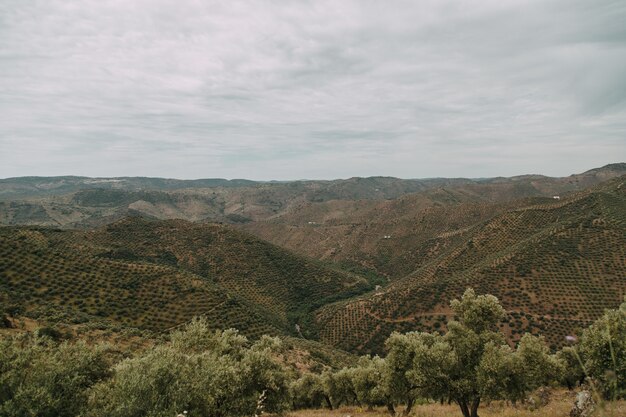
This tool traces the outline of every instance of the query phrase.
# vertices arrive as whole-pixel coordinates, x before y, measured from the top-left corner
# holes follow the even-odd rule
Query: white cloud
[[[7,0],[0,3],[0,176],[77,174],[97,176],[142,175],[186,178],[215,176],[262,179],[325,178],[391,174],[400,177],[510,175],[529,172],[562,175],[626,159],[626,8],[622,1],[412,1],[320,0],[316,1],[68,0]]]

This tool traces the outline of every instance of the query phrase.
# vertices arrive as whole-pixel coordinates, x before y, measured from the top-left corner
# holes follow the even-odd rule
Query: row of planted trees
[[[468,290],[460,301],[456,300],[451,303],[458,320],[448,323],[448,331],[445,335],[426,333],[392,334],[386,341],[386,357],[361,357],[357,366],[343,369],[337,372],[328,371],[319,376],[305,375],[293,385],[295,407],[322,405],[321,397],[329,407],[347,403],[370,407],[385,405],[391,414],[395,414],[397,404],[404,404],[403,414],[408,414],[416,400],[424,398],[457,403],[464,417],[477,416],[479,406],[482,399],[507,399],[515,402],[525,399],[532,390],[560,379],[566,365],[557,355],[550,354],[542,338],[524,335],[516,349],[510,348],[501,333],[496,331],[497,325],[505,313],[494,296],[476,296],[472,290]]]
[[[448,323],[446,335],[426,333],[392,334],[386,341],[386,358],[362,356],[356,366],[344,368],[335,372],[327,371],[319,375],[305,375],[292,384],[294,407],[336,407],[342,404],[354,404],[367,407],[384,406],[394,415],[398,404],[404,404],[403,414],[408,414],[417,399],[426,399],[456,403],[464,417],[476,417],[482,400],[508,400],[514,404],[527,399],[530,393],[539,387],[558,384],[572,388],[577,384],[587,381],[598,396],[608,400],[626,398],[626,301],[619,309],[607,311],[596,323],[584,331],[580,340],[572,336],[567,339],[571,344],[555,354],[550,353],[543,338],[525,334],[514,350],[505,342],[504,335],[496,329],[505,313],[497,299],[491,295],[477,296],[471,289],[466,291],[461,300],[454,300],[451,305],[457,319]]]
[[[264,411],[275,412],[301,408],[337,407],[343,404],[353,404],[365,407],[384,406],[393,414],[401,408],[407,415],[418,398],[456,403],[464,417],[477,417],[480,401],[502,399],[514,402],[522,401],[537,387],[559,382],[571,386],[587,378],[600,395],[610,399],[626,396],[626,302],[620,309],[609,311],[584,333],[577,343],[555,354],[550,353],[542,338],[525,335],[515,349],[508,346],[496,326],[505,313],[494,296],[478,296],[468,289],[462,298],[451,303],[457,319],[448,323],[448,331],[445,335],[425,333],[392,334],[386,342],[386,357],[363,357],[352,367],[298,375],[285,366],[279,339],[266,337],[252,343],[232,329],[221,332],[211,331],[204,320],[195,320],[184,329],[173,333],[169,341],[134,357],[118,360],[106,346],[90,347],[84,344],[56,343],[45,337],[26,335],[0,341],[0,416],[88,416],[95,417],[174,416],[186,409],[189,416],[251,416],[258,412],[258,400],[262,394]]]

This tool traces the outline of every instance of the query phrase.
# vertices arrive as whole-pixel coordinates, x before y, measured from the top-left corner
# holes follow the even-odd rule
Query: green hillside
[[[294,322],[306,319],[309,310],[320,305],[319,300],[334,300],[368,290],[369,284],[362,277],[325,267],[222,225],[199,225],[181,221],[153,221],[135,217],[123,220],[95,231],[62,231],[54,229],[29,227],[0,227],[0,284],[1,298],[34,317],[64,315],[75,320],[87,320],[98,317],[127,325],[154,330],[163,330],[185,322],[197,315],[205,315],[219,328],[235,327],[253,337],[263,334],[294,334]],[[305,327],[302,332],[314,330]]]

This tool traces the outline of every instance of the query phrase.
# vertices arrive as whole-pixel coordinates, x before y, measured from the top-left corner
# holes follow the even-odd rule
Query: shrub
[[[99,381],[108,376],[109,364],[105,359],[105,349],[100,347],[91,348],[82,343],[71,344],[67,342],[58,344],[48,338],[26,333],[11,339],[0,340],[0,416],[39,416],[43,417],[64,416],[76,416],[86,404],[88,389]]]
[[[608,311],[592,325],[583,332],[579,349],[586,375],[598,382],[600,391],[606,399],[626,398],[626,299],[620,308]]]

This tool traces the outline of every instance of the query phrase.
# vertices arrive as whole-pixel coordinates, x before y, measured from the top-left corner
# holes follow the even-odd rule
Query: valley
[[[18,314],[37,319],[65,322],[98,320],[159,332],[181,325],[201,314],[218,328],[236,327],[252,339],[267,334],[304,338],[354,353],[381,353],[384,340],[394,331],[443,331],[451,313],[447,303],[468,288],[498,296],[508,314],[499,326],[513,345],[526,332],[546,335],[553,350],[563,345],[564,336],[589,325],[607,308],[618,306],[626,293],[626,211],[625,164],[614,164],[565,178],[534,176],[474,180],[462,179],[404,180],[382,177],[343,180],[263,183],[241,180],[84,179],[80,177],[0,179],[0,219],[6,226],[0,228],[0,300]]]

